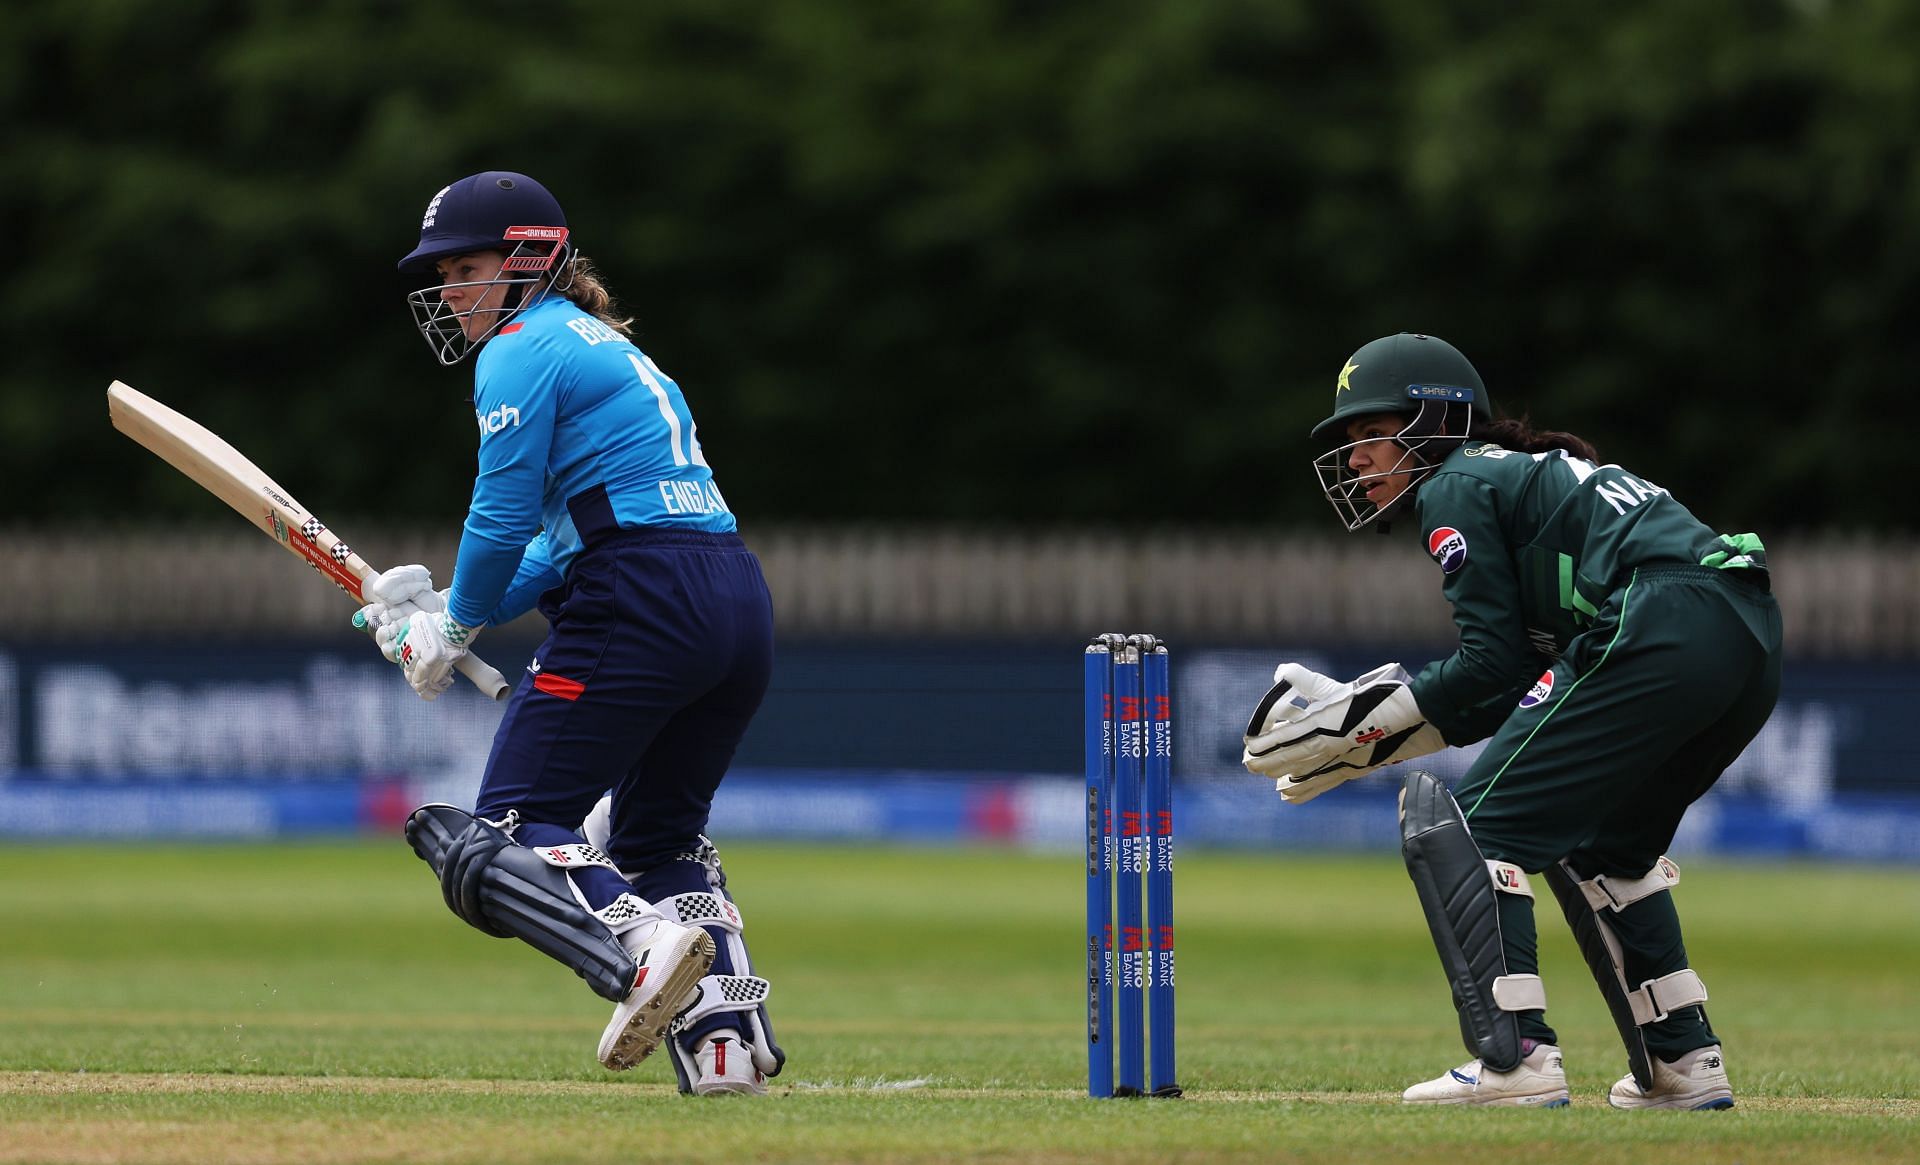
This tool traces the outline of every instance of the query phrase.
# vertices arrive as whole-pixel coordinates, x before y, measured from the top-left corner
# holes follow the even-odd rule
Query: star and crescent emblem
[[[1337,391],[1351,390],[1350,379],[1351,373],[1360,367],[1355,363],[1349,362],[1343,367],[1338,378]]]

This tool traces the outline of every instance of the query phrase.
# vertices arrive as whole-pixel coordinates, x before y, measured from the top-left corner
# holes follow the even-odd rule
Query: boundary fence
[[[1119,540],[1110,530],[1020,531],[935,528],[773,527],[745,531],[766,567],[781,635],[836,638],[1085,636],[1089,627],[1136,624],[1185,641],[1252,642],[1338,638],[1348,643],[1448,642],[1453,633],[1436,572],[1410,536],[1317,537],[1259,531],[1144,529]],[[346,618],[344,601],[304,566],[240,525],[190,528],[71,531],[0,530],[0,585],[10,600],[10,624],[23,634],[110,637],[207,632],[300,634],[337,631]],[[1768,538],[1790,654],[1867,660],[1920,658],[1920,540],[1815,533]],[[425,561],[442,581],[450,576],[457,529],[431,530],[354,523],[355,550],[378,565]]]

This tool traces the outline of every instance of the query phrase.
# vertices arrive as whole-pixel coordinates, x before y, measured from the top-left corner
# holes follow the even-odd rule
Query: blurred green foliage
[[[205,498],[109,429],[102,391],[120,377],[224,433],[298,496],[323,509],[458,521],[471,479],[470,367],[440,370],[412,329],[394,262],[415,240],[420,211],[442,184],[482,168],[522,169],[547,183],[639,328],[641,344],[689,392],[710,458],[743,521],[1167,522],[1327,526],[1305,441],[1350,350],[1397,329],[1445,335],[1476,360],[1499,406],[1587,436],[1725,529],[1920,525],[1867,434],[1910,424],[1920,333],[1905,323],[1920,290],[1920,8],[1899,0],[1700,0],[1577,6],[1407,0],[914,0],[650,0],[628,3],[401,0],[12,0],[0,25],[0,201],[17,256],[5,284],[0,404],[9,467],[0,520],[85,523],[129,505],[152,514],[205,514]]]

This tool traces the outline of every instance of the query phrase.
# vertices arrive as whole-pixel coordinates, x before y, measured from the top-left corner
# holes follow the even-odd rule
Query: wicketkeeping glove
[[[1350,686],[1296,663],[1286,662],[1279,665],[1274,672],[1274,685],[1261,700],[1250,721],[1246,733],[1248,739],[1265,735],[1282,726],[1295,721],[1313,703],[1336,694]]]
[[[1438,730],[1426,721],[1411,693],[1408,673],[1398,664],[1383,665],[1349,683],[1336,683],[1297,665],[1283,664],[1276,672],[1276,682],[1254,711],[1244,739],[1243,766],[1255,774],[1276,777],[1276,789],[1289,804],[1303,803],[1339,784],[1386,766],[1438,751],[1446,745]]]
[[[478,634],[479,628],[465,626],[455,621],[445,612],[416,611],[398,626],[393,641],[400,664],[411,686],[424,699],[433,700],[453,684],[454,664],[467,653],[472,639]]]

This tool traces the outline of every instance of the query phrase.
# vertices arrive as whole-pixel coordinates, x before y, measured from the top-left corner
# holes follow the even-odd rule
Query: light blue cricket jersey
[[[679,386],[624,336],[563,297],[550,296],[526,309],[483,346],[476,360],[474,403],[479,432],[478,472],[456,562],[448,611],[462,625],[501,624],[531,609],[542,592],[558,584],[579,550],[628,528],[651,527],[726,533],[738,528],[700,449],[691,413]]]

